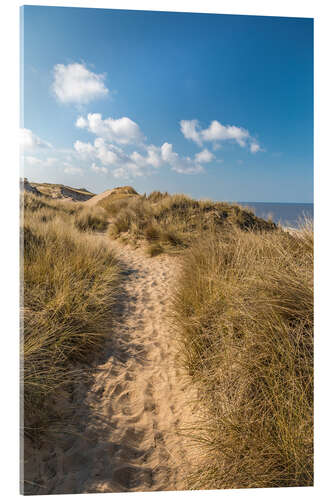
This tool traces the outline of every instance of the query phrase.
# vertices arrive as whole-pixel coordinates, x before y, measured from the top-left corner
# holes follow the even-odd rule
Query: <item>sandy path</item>
[[[192,464],[191,447],[184,436],[184,428],[190,426],[194,407],[192,403],[196,398],[189,381],[177,365],[175,359],[177,348],[174,331],[168,318],[171,292],[178,269],[177,260],[168,256],[148,257],[140,250],[134,250],[111,241],[124,269],[124,295],[119,313],[119,322],[113,330],[112,336],[121,339],[121,348],[116,348],[112,338],[106,342],[103,358],[98,360],[92,368],[93,383],[87,392],[85,385],[76,389],[74,400],[78,408],[74,417],[81,429],[77,436],[70,436],[54,450],[53,466],[40,459],[41,474],[47,477],[47,493],[67,493],[177,490],[186,488],[186,480]],[[45,488],[39,491],[46,493]]]

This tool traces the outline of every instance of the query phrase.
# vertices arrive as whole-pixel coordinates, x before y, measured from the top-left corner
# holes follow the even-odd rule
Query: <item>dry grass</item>
[[[100,204],[112,218],[112,222],[109,233],[112,238],[118,237],[126,232],[126,241],[137,243],[142,242],[158,244],[165,252],[174,253],[188,247],[195,241],[201,238],[214,227],[216,231],[224,232],[230,226],[235,225],[241,229],[268,230],[276,229],[275,224],[258,218],[253,213],[234,204],[220,203],[209,201],[198,201],[181,194],[171,195],[167,193],[153,192],[148,197],[130,194],[113,194],[101,201]]]
[[[174,304],[176,323],[181,332],[181,342],[184,361],[193,380],[199,385],[205,416],[191,432],[199,447],[205,462],[199,472],[189,479],[189,487],[214,489],[289,486],[305,486],[313,484],[313,233],[310,223],[294,236],[281,230],[268,233],[243,232],[234,226],[221,239],[214,235],[196,244],[183,260],[183,270]]]
[[[85,362],[100,345],[105,334],[109,333],[118,284],[118,265],[112,253],[104,242],[89,232],[79,232],[74,225],[86,214],[76,203],[47,200],[25,193],[25,207],[22,231],[22,244],[24,252],[23,273],[24,284],[23,288],[24,296],[22,317],[23,321],[22,352],[23,359],[25,430],[29,435],[40,434],[41,430],[50,430],[55,419],[55,402],[62,389],[68,389],[75,380],[76,361]],[[92,229],[89,223],[86,228]]]
[[[82,231],[104,231],[108,228],[108,223],[106,211],[100,207],[91,207],[87,208],[83,208],[81,212],[75,217],[74,223],[77,228]]]

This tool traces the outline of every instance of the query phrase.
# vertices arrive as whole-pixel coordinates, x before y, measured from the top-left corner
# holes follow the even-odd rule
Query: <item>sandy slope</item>
[[[113,189],[109,189],[99,194],[94,196],[85,202],[85,206],[93,206],[97,205],[97,203],[109,195],[113,192]]]
[[[175,362],[176,345],[175,334],[168,316],[170,294],[178,268],[176,259],[164,255],[151,259],[140,250],[136,251],[111,241],[123,265],[125,276],[124,294],[119,311],[119,321],[110,339],[106,344],[102,358],[98,359],[92,369],[93,382],[88,391],[84,383],[75,389],[73,422],[77,421],[80,428],[78,434],[59,441],[53,452],[53,458],[50,462],[49,449],[39,453],[38,464],[31,458],[31,467],[39,467],[40,472],[36,482],[45,484],[41,489],[32,488],[35,493],[73,493],[96,492],[170,490],[184,489],[186,478],[193,465],[192,449],[184,435],[184,428],[191,425],[192,416],[197,410],[192,402],[197,398],[189,381]],[[115,343],[114,338],[121,338],[121,343]]]

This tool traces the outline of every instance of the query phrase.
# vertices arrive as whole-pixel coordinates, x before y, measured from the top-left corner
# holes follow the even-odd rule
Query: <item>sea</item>
[[[314,207],[313,203],[276,203],[254,202],[236,202],[239,204],[247,207],[254,211],[257,216],[266,219],[271,218],[276,223],[278,223],[285,227],[298,228],[305,217],[313,220],[314,212]]]

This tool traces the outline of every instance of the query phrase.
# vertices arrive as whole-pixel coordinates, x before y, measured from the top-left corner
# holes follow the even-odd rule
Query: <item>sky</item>
[[[313,199],[313,20],[302,18],[198,14],[53,7],[24,6],[21,10],[21,75],[22,79],[21,154],[24,175],[32,182],[51,182],[86,188],[96,193],[121,185],[131,185],[140,193],[156,190],[185,193],[196,198],[210,198],[214,200],[311,203]]]

